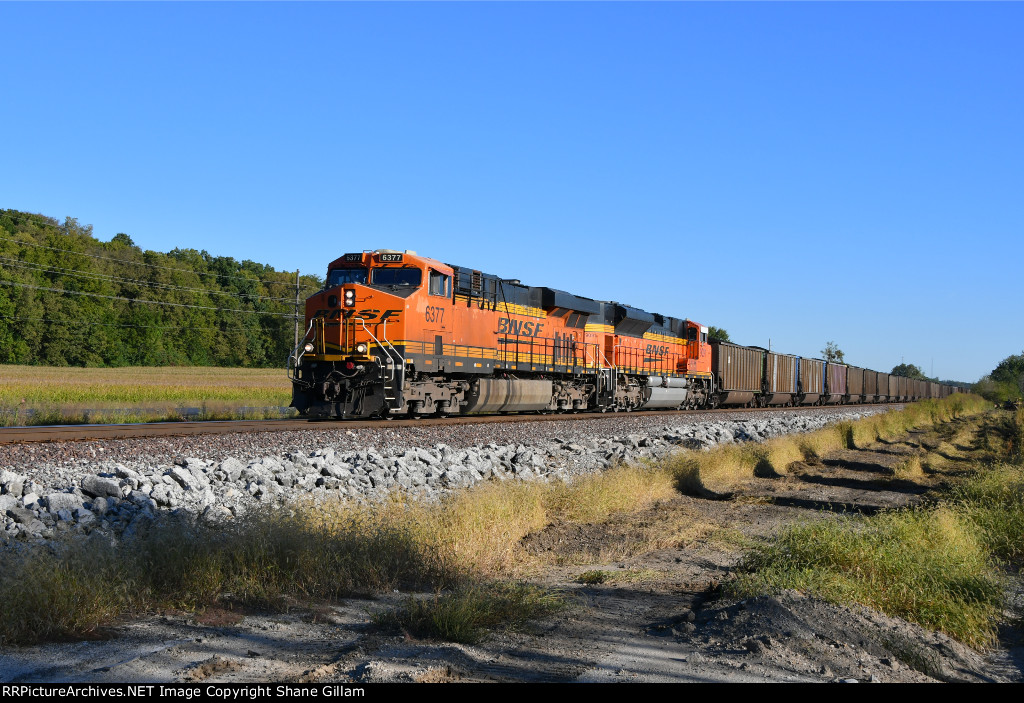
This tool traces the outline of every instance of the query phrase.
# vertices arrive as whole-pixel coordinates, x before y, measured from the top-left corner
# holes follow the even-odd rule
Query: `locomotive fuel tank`
[[[466,413],[518,412],[538,411],[548,409],[552,399],[553,383],[549,380],[529,380],[504,378],[480,379],[475,382],[467,396],[468,403],[462,410]]]
[[[686,378],[651,376],[648,380],[646,399],[642,408],[672,408],[679,407],[686,403],[688,396],[688,387],[689,383]]]

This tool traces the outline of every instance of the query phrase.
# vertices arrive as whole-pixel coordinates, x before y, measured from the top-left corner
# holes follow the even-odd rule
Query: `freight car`
[[[860,402],[862,393],[872,400],[879,396],[878,373],[872,372],[870,391],[856,368],[708,339],[708,327],[694,321],[648,312],[621,303],[589,299],[549,287],[533,287],[472,269],[443,263],[408,251],[380,250],[346,254],[329,264],[325,288],[306,300],[306,332],[287,364],[293,387],[292,406],[311,418],[363,418],[402,415],[531,412],[626,411],[655,408],[698,408],[725,405],[779,405]]]

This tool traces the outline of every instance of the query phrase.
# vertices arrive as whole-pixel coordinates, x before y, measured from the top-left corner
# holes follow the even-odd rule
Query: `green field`
[[[288,406],[290,402],[290,384],[283,369],[220,368],[212,367],[145,367],[89,368],[0,365],[0,426],[92,422],[115,422],[182,419],[186,410],[202,419],[245,417],[282,417],[282,412],[271,409]]]

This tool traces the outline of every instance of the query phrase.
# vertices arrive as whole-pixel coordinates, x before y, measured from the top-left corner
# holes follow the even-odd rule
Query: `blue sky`
[[[904,360],[943,378],[975,380],[1007,356],[1024,350],[1021,273],[1024,262],[1024,3],[6,3],[0,3],[0,206],[78,219],[103,240],[124,231],[146,249],[192,248],[322,275],[328,261],[347,251],[396,247],[512,278],[726,327],[734,340],[812,357],[834,339],[852,362],[885,371]]]

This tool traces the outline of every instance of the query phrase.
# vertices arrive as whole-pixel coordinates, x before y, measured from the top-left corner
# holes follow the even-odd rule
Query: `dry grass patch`
[[[893,468],[893,474],[896,479],[907,480],[923,478],[925,474],[920,455],[915,454],[897,463]]]
[[[796,437],[798,447],[805,462],[813,464],[818,463],[829,454],[847,447],[846,436],[848,423],[840,423],[836,425]]]
[[[748,446],[736,445],[726,445],[707,452],[700,451],[680,452],[666,460],[666,464],[675,473],[678,488],[683,492],[714,497],[726,497],[733,491],[738,483],[753,477],[760,457]]]
[[[529,563],[529,557],[518,546],[519,540],[525,535],[546,525],[550,519],[546,504],[550,487],[546,484],[509,483],[483,484],[447,497],[438,508],[425,517],[431,524],[428,534],[433,534],[437,548],[465,570],[484,576],[497,576],[516,573]]]
[[[485,579],[502,579],[522,573],[537,562],[519,545],[522,537],[555,521],[604,520],[615,514],[645,509],[672,492],[672,477],[666,471],[643,467],[622,467],[603,474],[581,478],[569,485],[513,482],[484,484],[452,495],[435,504],[397,497],[382,503],[360,505],[346,502],[297,503],[286,509],[258,511],[226,524],[212,525],[169,514],[117,542],[72,537],[45,550],[0,550],[0,643],[29,641],[67,635],[84,635],[122,615],[147,608],[170,607],[199,611],[225,601],[263,607],[285,607],[295,599],[326,599],[398,588],[464,589]]]
[[[771,439],[751,447],[751,450],[758,459],[755,469],[755,474],[759,476],[781,476],[787,474],[790,466],[796,462],[804,460],[805,456],[801,448],[799,435],[790,435]]]
[[[946,398],[942,401],[922,401],[897,412],[893,410],[850,422],[843,422],[806,434],[781,437],[757,444],[719,446],[707,452],[679,452],[665,462],[675,475],[679,491],[710,497],[730,497],[740,483],[755,477],[773,477],[785,475],[794,461],[816,463],[829,454],[842,448],[865,449],[874,446],[880,441],[890,444],[902,439],[911,428],[933,427],[938,422],[945,422],[985,409],[985,400],[971,396]],[[940,440],[931,449],[939,449]],[[951,445],[947,451],[955,451]]]
[[[672,472],[649,464],[634,466],[620,466],[567,483],[552,484],[545,502],[547,510],[554,519],[583,523],[592,522],[619,513],[643,510],[661,500],[666,500],[675,496],[676,492]]]
[[[703,539],[717,527],[696,515],[685,504],[685,499],[677,496],[674,500],[655,503],[646,510],[619,513],[591,523],[553,522],[543,529],[525,536],[521,541],[524,551],[535,556],[539,563],[562,565],[581,565],[620,561],[661,549],[683,547]]]

